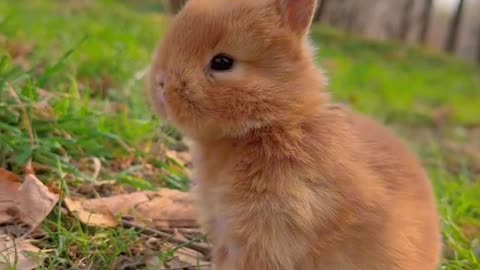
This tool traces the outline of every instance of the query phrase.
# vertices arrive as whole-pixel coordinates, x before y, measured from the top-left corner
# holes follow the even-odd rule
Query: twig
[[[126,228],[132,228],[140,232],[154,236],[162,238],[166,238],[170,242],[176,244],[185,246],[201,253],[206,257],[209,257],[210,251],[209,247],[207,245],[199,243],[193,243],[190,241],[181,240],[173,235],[157,230],[150,228],[148,228],[124,219],[122,219],[122,226]]]
[[[205,264],[203,265],[187,266],[183,267],[167,268],[163,268],[159,270],[194,270],[201,269],[206,267],[210,267],[213,265],[211,264]]]

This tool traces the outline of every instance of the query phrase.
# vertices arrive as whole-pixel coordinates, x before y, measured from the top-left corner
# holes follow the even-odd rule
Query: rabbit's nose
[[[163,72],[162,72],[157,75],[157,85],[161,88],[163,89],[165,86],[167,77],[165,73]]]

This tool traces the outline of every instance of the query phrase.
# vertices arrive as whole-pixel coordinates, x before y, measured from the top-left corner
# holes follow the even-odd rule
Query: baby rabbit
[[[435,270],[439,262],[440,244],[439,220],[430,183],[417,159],[400,140],[374,121],[332,104],[326,90],[326,79],[314,63],[312,49],[308,41],[308,34],[316,4],[316,0],[190,0],[173,21],[155,55],[149,76],[151,100],[157,112],[193,140],[195,191],[198,197],[200,219],[214,245],[213,260],[216,270]]]

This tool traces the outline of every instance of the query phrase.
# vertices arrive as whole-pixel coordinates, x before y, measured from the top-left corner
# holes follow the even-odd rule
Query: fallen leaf
[[[167,189],[163,189],[157,192],[137,192],[109,197],[79,201],[68,199],[64,200],[68,209],[77,216],[82,223],[89,225],[101,227],[114,227],[119,225],[117,217],[131,217],[140,222],[154,225],[160,228],[185,227],[190,228],[198,227],[195,217],[194,203],[190,193],[186,193]]]
[[[11,223],[15,221],[18,221],[29,226],[32,230],[38,227],[52,210],[58,201],[58,195],[50,192],[48,188],[32,174],[27,175],[24,182],[20,183],[19,177],[5,170],[0,169],[0,224]]]
[[[10,237],[6,235],[0,235],[0,270],[14,269],[25,270],[29,270],[34,269],[40,266],[43,262],[44,255],[40,253],[40,249],[32,245],[29,241],[25,240],[15,240]]]
[[[40,224],[54,208],[57,203],[59,198],[57,194],[50,192],[48,188],[32,174],[26,176],[25,181],[19,189],[17,195],[16,202],[20,210],[20,220],[30,225],[32,229],[37,228]]]
[[[74,201],[68,198],[65,198],[64,201],[69,211],[73,213],[81,222],[87,225],[96,226],[106,228],[114,228],[119,224],[116,218],[112,215],[105,211],[95,210],[85,210],[85,209],[81,201]]]
[[[0,168],[0,224],[3,224],[11,222],[13,218],[12,215],[15,208],[14,198],[11,194],[15,194],[21,185],[20,181],[20,177],[19,177],[12,173],[4,169]]]
[[[21,180],[22,179],[18,176],[2,168],[0,168],[0,182],[7,181],[14,182],[18,182],[18,184]]]
[[[194,200],[191,193],[187,193],[168,189],[164,189],[155,193],[148,193],[150,200],[136,206],[136,216],[140,218],[145,218],[148,220],[152,220],[155,226],[162,228],[178,228],[183,227],[185,228],[198,227],[195,217],[195,213]]]

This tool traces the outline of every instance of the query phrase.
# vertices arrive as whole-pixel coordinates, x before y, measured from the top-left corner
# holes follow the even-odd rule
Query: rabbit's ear
[[[317,5],[317,0],[276,0],[280,8],[281,12],[286,24],[289,26],[294,33],[302,37],[306,35],[309,31]]]

